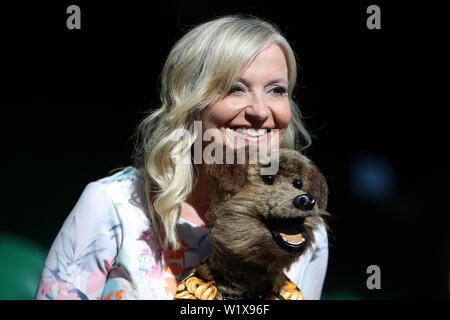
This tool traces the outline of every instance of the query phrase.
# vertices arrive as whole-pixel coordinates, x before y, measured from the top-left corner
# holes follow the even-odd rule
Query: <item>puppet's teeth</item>
[[[289,243],[290,244],[294,245],[298,245],[304,242],[305,240],[305,239],[303,236],[301,240],[297,242],[293,242],[288,240],[284,237],[282,235],[283,240]]]

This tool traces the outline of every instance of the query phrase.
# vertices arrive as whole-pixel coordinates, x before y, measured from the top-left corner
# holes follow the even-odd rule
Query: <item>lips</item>
[[[267,223],[269,229],[275,242],[283,249],[293,254],[298,254],[303,250],[306,245],[307,241],[306,235],[303,229],[304,218],[295,218],[293,219],[277,220],[271,221]]]
[[[257,129],[251,128],[231,128],[234,132],[254,137],[262,136],[263,135],[270,131],[270,129],[261,128]]]
[[[258,143],[266,140],[271,134],[271,130],[269,129],[259,129],[249,128],[235,127],[233,128],[227,128],[227,134],[231,140],[229,141],[234,141],[235,137],[239,141],[241,141],[249,143]]]

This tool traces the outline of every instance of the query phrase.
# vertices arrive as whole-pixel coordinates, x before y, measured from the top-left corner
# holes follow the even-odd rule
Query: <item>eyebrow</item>
[[[289,81],[283,78],[276,78],[269,80],[266,84],[266,86],[274,83],[281,82],[287,85],[289,84]],[[237,80],[240,82],[244,83],[245,85],[249,85],[250,83],[251,82],[247,79],[242,77],[239,77]]]

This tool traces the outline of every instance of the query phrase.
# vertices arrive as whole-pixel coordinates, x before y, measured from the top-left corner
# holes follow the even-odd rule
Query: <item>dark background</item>
[[[217,16],[240,13],[253,14],[277,24],[290,42],[299,59],[302,70],[295,95],[305,118],[305,124],[316,138],[306,153],[317,163],[327,178],[330,190],[329,210],[335,217],[329,221],[331,228],[329,266],[323,292],[324,299],[449,299],[450,241],[447,202],[448,197],[447,122],[445,111],[449,104],[443,93],[448,90],[447,50],[446,11],[438,3],[396,2],[396,5],[379,1],[359,2],[263,1],[238,1],[228,2],[167,0],[161,3],[100,2],[24,3],[2,6],[2,90],[1,103],[2,135],[2,219],[0,231],[27,239],[47,251],[87,183],[106,176],[109,170],[131,164],[134,129],[144,113],[158,104],[158,76],[170,48],[181,35],[192,26]],[[375,3],[381,7],[381,30],[368,30],[366,7]],[[73,3],[81,7],[81,30],[68,30],[66,8]],[[368,290],[366,269],[369,265],[378,265],[381,270],[381,290]]]

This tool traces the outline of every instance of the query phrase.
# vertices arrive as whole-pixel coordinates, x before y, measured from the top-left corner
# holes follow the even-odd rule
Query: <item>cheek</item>
[[[288,102],[284,103],[281,103],[275,107],[272,111],[272,113],[277,124],[280,130],[285,129],[287,128],[291,120],[291,113],[290,106]]]
[[[232,120],[236,115],[235,108],[225,101],[221,101],[216,103],[209,105],[206,109],[202,111],[201,116],[202,121],[205,128],[217,127],[224,126],[228,122]]]

